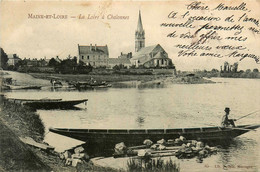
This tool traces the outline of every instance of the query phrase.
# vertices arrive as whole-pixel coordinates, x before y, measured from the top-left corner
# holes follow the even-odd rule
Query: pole
[[[255,113],[260,111],[260,110],[259,110],[252,112],[237,119],[235,120],[237,121],[241,119],[251,115]]]

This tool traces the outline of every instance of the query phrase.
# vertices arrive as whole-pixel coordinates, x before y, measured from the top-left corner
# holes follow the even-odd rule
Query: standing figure
[[[222,119],[221,126],[224,127],[229,127],[231,124],[233,128],[234,126],[235,128],[235,124],[234,121],[237,121],[234,119],[229,119],[228,117],[230,110],[230,108],[226,107],[224,111],[227,113],[222,117]]]

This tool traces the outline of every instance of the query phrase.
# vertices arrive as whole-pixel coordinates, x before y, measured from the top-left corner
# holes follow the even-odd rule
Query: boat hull
[[[93,145],[97,144],[114,145],[118,143],[123,142],[127,145],[137,145],[142,144],[145,139],[149,139],[155,142],[161,139],[165,139],[166,140],[180,138],[178,137],[183,136],[187,139],[190,140],[213,141],[217,141],[230,140],[251,130],[260,127],[260,125],[242,125],[236,127],[236,129],[229,128],[213,127],[196,128],[174,129],[158,129],[136,130],[117,130],[109,129],[111,130],[93,129],[70,129],[54,128],[50,128],[49,131],[72,138],[86,142]]]
[[[74,106],[78,104],[83,103],[88,101],[88,99],[75,100],[71,100],[53,99],[17,99],[9,98],[7,99],[11,102],[18,103],[23,105],[28,106],[34,109],[70,109],[74,107]]]
[[[79,100],[65,101],[61,100],[63,101],[34,101],[23,102],[22,104],[28,106],[32,107],[30,108],[39,109],[66,109],[71,108],[78,104],[82,103],[87,102],[87,99],[83,99],[85,100]]]

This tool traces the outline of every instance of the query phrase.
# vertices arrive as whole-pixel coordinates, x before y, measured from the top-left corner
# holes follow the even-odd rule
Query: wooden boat
[[[127,145],[140,145],[145,139],[149,139],[155,142],[161,139],[165,139],[165,140],[178,138],[183,135],[186,139],[191,140],[214,141],[229,140],[250,131],[260,127],[260,125],[240,125],[234,128],[211,127],[195,128],[188,128],[166,129],[128,129],[130,130],[124,129],[80,129],[58,128],[50,128],[49,131],[62,135],[86,142],[87,143],[94,145],[96,144],[111,145],[113,146],[118,143],[123,142]]]
[[[9,85],[11,91],[12,90],[21,90],[34,89],[41,89],[41,86],[23,86],[13,85]]]
[[[75,83],[71,83],[70,85],[73,85],[75,88],[80,89],[87,89],[100,88],[104,88],[111,87],[111,84],[109,84],[105,82],[92,82],[94,83],[88,82],[79,82]]]
[[[68,109],[73,107],[78,104],[83,103],[88,101],[88,99],[75,100],[71,100],[53,99],[10,99],[10,98],[7,100],[12,101],[15,103],[20,103],[20,104],[28,106],[34,109]]]

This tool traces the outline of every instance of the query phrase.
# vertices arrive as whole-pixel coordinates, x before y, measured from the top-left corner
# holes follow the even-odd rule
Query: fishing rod
[[[260,110],[259,110],[252,112],[237,119],[235,120],[237,121],[241,119],[251,115],[255,113],[260,111]]]

